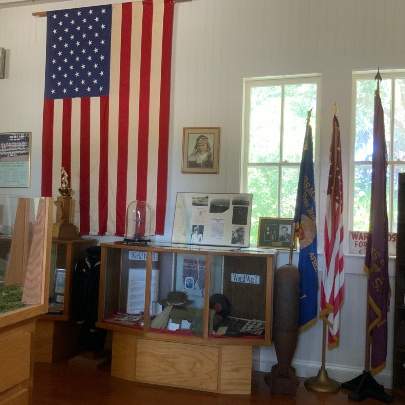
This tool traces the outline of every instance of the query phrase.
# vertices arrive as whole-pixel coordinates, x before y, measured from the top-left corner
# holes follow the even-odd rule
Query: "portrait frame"
[[[220,127],[183,127],[183,133],[182,156],[182,173],[188,173],[217,174],[219,170],[220,132]],[[199,144],[204,149],[200,151],[196,148]]]
[[[259,217],[257,245],[258,247],[267,248],[290,249],[291,243],[291,238],[293,237],[294,225],[294,220],[290,218]],[[293,245],[293,249],[296,249],[296,241],[294,238]]]

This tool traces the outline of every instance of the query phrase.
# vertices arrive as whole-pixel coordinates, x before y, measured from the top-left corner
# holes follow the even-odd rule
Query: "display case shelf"
[[[101,265],[98,327],[113,331],[113,375],[135,381],[161,383],[150,376],[145,380],[141,371],[130,358],[122,360],[118,352],[124,341],[136,346],[136,358],[144,356],[140,348],[152,339],[158,346],[162,344],[162,354],[166,349],[165,342],[178,345],[172,350],[188,350],[189,345],[212,347],[218,357],[216,372],[221,374],[220,354],[230,346],[236,350],[250,350],[250,356],[242,356],[247,362],[242,368],[251,370],[251,354],[252,346],[270,345],[272,340],[272,313],[273,279],[276,255],[275,250],[263,250],[163,244],[143,246],[134,246],[122,243],[101,244]],[[174,377],[174,381],[161,384],[195,388]],[[224,392],[228,389],[218,385],[207,391]],[[123,361],[125,370],[134,369],[128,376],[120,365]],[[167,362],[167,355],[163,354],[158,361]],[[233,393],[242,393],[237,390]]]

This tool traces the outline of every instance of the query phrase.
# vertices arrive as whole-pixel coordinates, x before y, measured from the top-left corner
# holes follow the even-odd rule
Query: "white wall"
[[[342,0],[334,2],[322,0],[194,0],[176,5],[173,59],[171,132],[168,209],[165,238],[170,239],[175,195],[179,191],[239,192],[241,136],[242,82],[243,77],[318,73],[322,75],[320,118],[320,189],[321,199],[318,209],[319,217],[323,216],[323,204],[328,172],[328,155],[331,127],[331,108],[335,101],[339,106],[344,164],[344,178],[348,180],[351,112],[351,71],[381,68],[405,68],[405,25],[403,21],[405,6],[404,0]],[[0,80],[0,131],[33,131],[32,194],[40,194],[41,127],[45,47],[45,19],[31,17],[31,11],[96,4],[94,0],[0,9],[0,45],[9,49],[9,71],[7,80]],[[347,256],[346,261],[346,301],[343,313],[341,346],[327,355],[334,375],[344,379],[361,370],[363,363],[364,324],[366,279],[362,273],[363,258]],[[221,126],[221,154],[219,175],[199,175],[181,174],[181,140],[183,127],[200,125]],[[320,325],[302,334],[296,356],[298,371],[303,375],[313,374],[318,366],[320,341]],[[268,369],[275,359],[272,347],[256,353],[257,368]],[[381,381],[389,384],[392,364],[391,348],[392,322],[390,318],[390,353],[386,369],[380,375]],[[393,275],[393,260],[390,264]],[[280,263],[286,260],[282,255]]]

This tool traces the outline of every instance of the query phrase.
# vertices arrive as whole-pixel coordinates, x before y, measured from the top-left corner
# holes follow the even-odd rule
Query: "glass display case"
[[[77,239],[71,240],[53,239],[52,243],[50,276],[49,301],[48,315],[50,319],[66,321],[70,319],[71,288],[72,288],[74,265],[81,259],[85,257],[87,248],[97,243],[95,239]]]
[[[44,199],[16,198],[1,197],[0,202],[0,317],[12,312],[29,307],[46,305],[44,294],[48,292],[48,286],[46,282],[45,271],[47,247],[44,240],[48,237],[48,229],[49,221],[47,216],[49,212],[48,202]]]
[[[248,340],[254,344],[268,344],[271,340],[271,307],[273,266],[273,254],[246,249],[207,248],[173,245],[159,245],[139,247],[122,244],[102,244],[102,252],[99,325],[103,327],[114,329],[113,325],[129,328],[140,333],[164,334],[175,336],[191,336],[216,340],[227,338],[234,340]]]

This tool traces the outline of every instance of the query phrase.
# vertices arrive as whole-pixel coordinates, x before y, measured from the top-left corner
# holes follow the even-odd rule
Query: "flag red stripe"
[[[117,175],[116,212],[116,235],[122,235],[125,231],[125,218],[126,210],[127,188],[128,147],[129,108],[130,79],[131,43],[132,15],[132,3],[124,3],[122,7],[121,42],[120,67],[119,104],[118,133],[118,150]]]
[[[52,196],[52,175],[53,147],[53,131],[54,109],[54,99],[44,99],[43,118],[43,129],[42,152],[42,177],[41,192],[42,196],[48,197]]]
[[[109,96],[102,96],[100,99],[100,156],[99,179],[99,234],[104,235],[107,230],[108,208],[108,139],[109,117]]]
[[[168,154],[169,140],[170,94],[171,65],[172,49],[173,17],[174,6],[173,3],[165,3],[164,10],[162,48],[161,75],[161,81],[159,131],[158,167],[156,213],[156,223],[155,234],[164,234],[164,227],[167,193]]]
[[[90,97],[82,97],[81,100],[80,136],[80,234],[88,234],[90,230],[90,151]]]
[[[149,133],[149,115],[150,93],[151,58],[152,31],[153,11],[153,3],[143,3],[142,35],[141,54],[140,79],[139,110],[138,146],[137,177],[137,200],[146,201],[147,194],[148,151]]]

